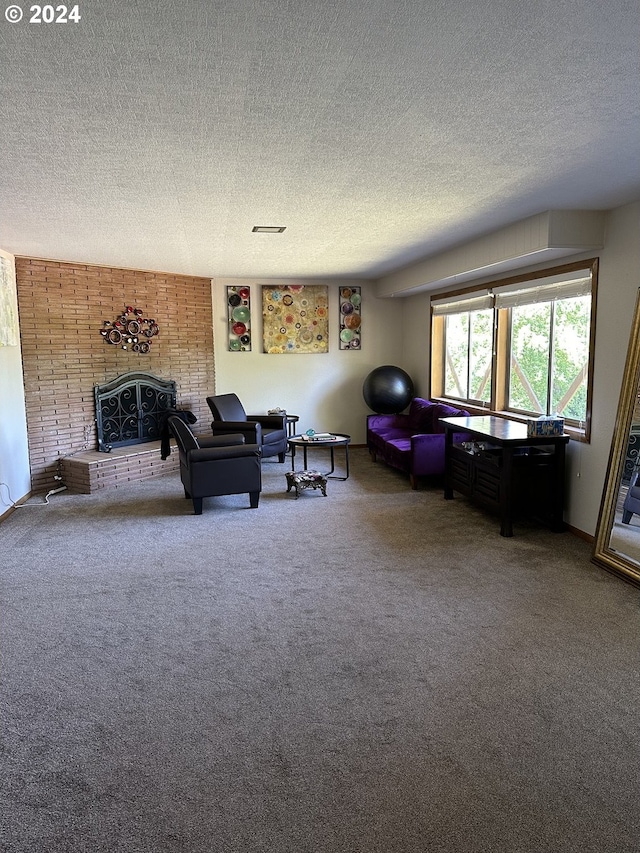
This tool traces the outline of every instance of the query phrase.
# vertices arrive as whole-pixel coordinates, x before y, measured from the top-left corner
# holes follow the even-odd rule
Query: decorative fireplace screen
[[[174,381],[160,379],[152,375],[138,372],[131,372],[122,375],[106,384],[94,386],[98,448],[101,452],[109,452],[112,448],[157,440],[161,439],[161,432],[166,412],[176,407],[176,385]]]

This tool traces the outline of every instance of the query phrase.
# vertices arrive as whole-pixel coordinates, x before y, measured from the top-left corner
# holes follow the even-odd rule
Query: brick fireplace
[[[53,479],[62,467],[62,460],[98,452],[94,388],[126,373],[139,371],[176,382],[176,407],[191,410],[198,419],[194,430],[207,433],[211,416],[205,398],[215,391],[211,279],[152,272],[16,257],[16,268],[29,448],[33,493],[45,492],[59,484]],[[148,353],[133,352],[106,343],[100,332],[106,322],[121,313],[126,305],[138,305],[157,320],[160,331]],[[129,461],[119,463],[137,469],[137,476],[164,470],[133,448],[117,448]],[[100,454],[105,461],[112,454]]]

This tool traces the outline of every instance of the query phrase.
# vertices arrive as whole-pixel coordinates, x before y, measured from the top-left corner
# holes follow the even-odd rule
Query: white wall
[[[596,252],[582,253],[559,261],[521,268],[523,272],[535,271],[551,265],[594,257],[600,257],[597,303],[591,443],[570,442],[568,452],[566,521],[573,527],[591,535],[595,533],[613,433],[635,303],[640,285],[640,202],[608,212],[606,216],[604,248]],[[428,348],[429,344],[428,293],[392,300],[403,303],[403,327],[408,332],[403,338],[404,347],[402,357],[408,371],[415,377],[421,394],[428,393]],[[384,283],[389,290],[398,285],[390,275]],[[493,280],[485,276],[476,280],[480,284]],[[402,276],[411,278],[411,269],[402,271]]]
[[[430,393],[430,350],[431,314],[430,297],[427,292],[410,297],[393,300],[402,304],[403,309],[402,330],[402,360],[407,371],[413,378],[417,396],[428,397]]]
[[[597,318],[591,444],[573,446],[570,458],[569,499],[570,503],[567,521],[580,530],[595,533],[614,429],[634,310],[640,286],[640,202],[611,211],[608,215],[604,249],[600,254],[599,284],[597,302]]]
[[[0,486],[0,516],[7,512],[13,502],[18,502],[30,493],[30,478],[23,376],[20,344],[16,346],[0,346],[0,483],[6,484]],[[0,255],[9,261],[15,270],[15,264],[13,256],[0,250]],[[15,299],[15,274],[11,285]]]
[[[217,393],[237,393],[248,412],[258,414],[278,406],[300,416],[298,431],[303,432],[309,428],[350,434],[354,444],[364,444],[366,437],[366,416],[370,411],[363,400],[362,391],[363,381],[371,370],[383,364],[394,364],[407,369],[402,362],[402,340],[405,334],[402,324],[403,309],[402,300],[381,299],[376,296],[372,284],[365,281],[287,280],[219,278],[212,281],[214,323],[214,340]],[[329,352],[321,354],[267,354],[262,351],[262,286],[287,283],[327,284],[329,292]],[[252,350],[248,352],[228,352],[226,288],[230,285],[251,286],[252,334]],[[362,287],[362,344],[359,350],[340,351],[337,332],[339,321],[338,297],[340,285]]]

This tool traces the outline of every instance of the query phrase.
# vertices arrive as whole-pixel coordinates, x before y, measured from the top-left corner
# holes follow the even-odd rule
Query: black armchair
[[[203,497],[244,493],[249,492],[251,508],[257,507],[261,490],[261,469],[260,448],[255,444],[246,444],[242,435],[238,434],[209,438],[199,442],[185,422],[179,416],[169,416],[168,421],[170,430],[176,440],[180,461],[180,474],[186,498],[192,498],[195,515],[202,515]]]
[[[286,415],[247,415],[241,402],[236,394],[225,394],[206,397],[214,418],[211,425],[214,436],[236,433],[244,435],[247,442],[257,444],[261,449],[262,457],[278,456],[279,462],[284,462],[287,445]]]

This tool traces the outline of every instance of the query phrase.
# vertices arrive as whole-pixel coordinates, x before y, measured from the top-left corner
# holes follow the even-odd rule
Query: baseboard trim
[[[577,528],[570,525],[567,525],[568,530],[574,535],[590,543],[590,544],[594,544],[595,540],[595,536],[587,533]]]
[[[4,521],[7,518],[18,508],[24,504],[32,497],[33,493],[30,491],[12,505],[6,508],[0,515],[0,522]]]

